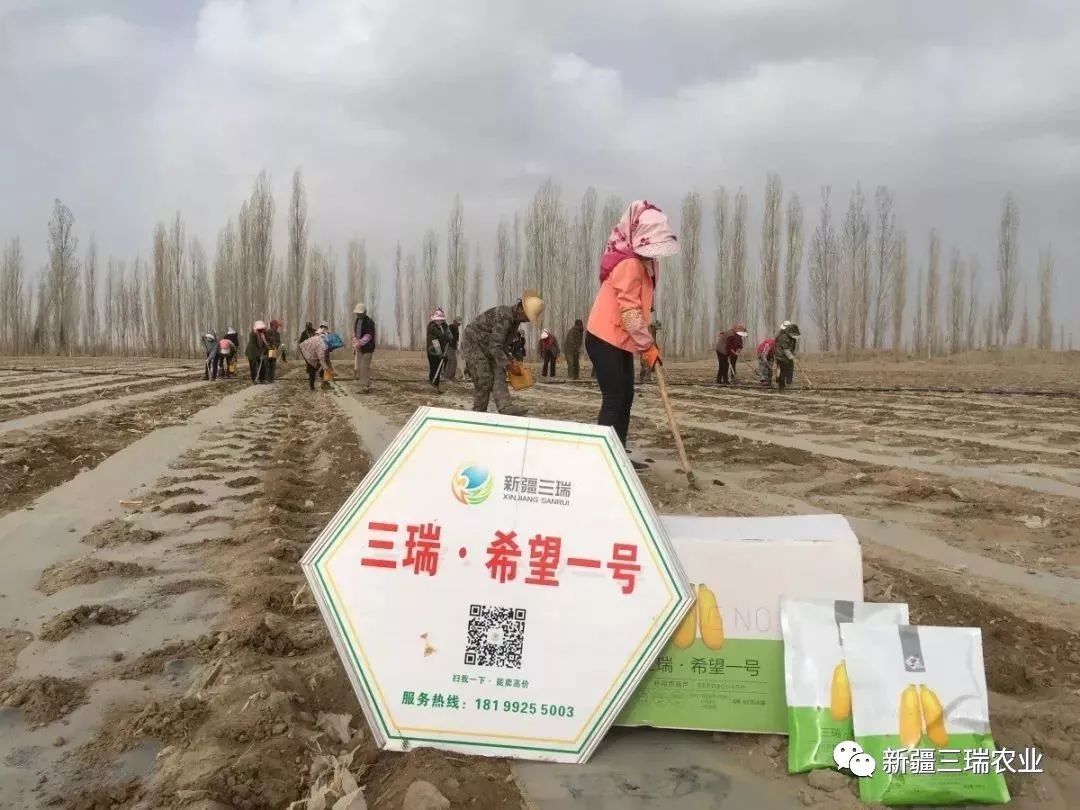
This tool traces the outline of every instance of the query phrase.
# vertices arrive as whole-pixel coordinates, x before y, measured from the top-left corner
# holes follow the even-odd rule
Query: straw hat
[[[529,289],[522,294],[521,301],[524,312],[527,318],[532,325],[537,326],[544,311],[545,303],[535,290]]]
[[[358,302],[354,308],[353,313],[358,315],[362,315],[366,314],[366,305],[362,302]]]
[[[255,320],[253,327],[254,331],[264,331],[266,328],[266,324],[261,320]]]

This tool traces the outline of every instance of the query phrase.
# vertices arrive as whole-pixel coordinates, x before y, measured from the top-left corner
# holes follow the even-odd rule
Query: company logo
[[[452,477],[451,486],[455,498],[464,505],[478,505],[486,501],[493,491],[493,479],[488,470],[473,463],[469,463],[457,470]]]

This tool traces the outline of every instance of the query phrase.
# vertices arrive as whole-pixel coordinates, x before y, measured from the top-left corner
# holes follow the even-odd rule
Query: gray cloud
[[[922,258],[928,229],[937,225],[946,244],[981,256],[986,291],[991,289],[996,219],[1004,191],[1015,190],[1022,208],[1021,258],[1032,275],[1039,246],[1052,242],[1058,257],[1058,314],[1079,327],[1080,280],[1070,270],[1080,250],[1080,88],[1080,8],[1069,2],[830,0],[813,4],[768,0],[524,4],[475,0],[440,5],[410,0],[266,0],[171,3],[8,0],[0,20],[0,102],[15,113],[0,129],[0,237],[22,234],[29,259],[41,262],[52,197],[60,196],[74,209],[80,234],[96,233],[102,252],[125,256],[147,253],[152,224],[179,208],[207,243],[237,207],[260,168],[273,172],[280,211],[285,209],[288,176],[301,165],[308,181],[313,236],[342,248],[349,235],[362,233],[384,267],[398,238],[412,247],[427,226],[441,230],[454,192],[463,193],[469,237],[480,240],[488,257],[497,216],[524,206],[538,183],[550,173],[563,185],[570,206],[587,184],[626,197],[649,196],[673,212],[686,189],[746,185],[754,207],[767,171],[778,170],[814,218],[821,185],[832,184],[838,208],[855,182],[893,186],[915,260]]]

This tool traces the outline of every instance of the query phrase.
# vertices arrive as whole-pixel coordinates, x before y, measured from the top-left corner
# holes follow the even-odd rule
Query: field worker
[[[235,375],[235,365],[238,354],[239,339],[237,331],[234,328],[230,327],[226,330],[224,339],[228,341],[230,345],[225,358],[225,377],[231,377]]]
[[[266,325],[263,321],[259,320],[254,322],[252,330],[249,334],[245,352],[249,365],[249,369],[252,383],[257,384],[265,382],[267,369],[265,362],[267,358],[269,346],[266,335]]]
[[[218,346],[216,335],[208,332],[201,337],[201,344],[204,351],[204,380],[208,381],[211,380],[211,371],[216,368]]]
[[[268,346],[267,356],[264,362],[265,366],[265,382],[270,383],[275,383],[277,361],[282,358],[282,341],[280,329],[282,324],[276,319],[270,319],[269,328],[265,330],[265,334]]]
[[[368,316],[366,305],[362,301],[354,307],[353,341],[354,357],[354,379],[359,382],[361,391],[365,393],[370,392],[370,373],[372,360],[376,345],[376,339],[375,324],[372,318]]]
[[[580,371],[580,359],[584,338],[584,326],[581,319],[577,319],[567,332],[564,341],[564,349],[566,358],[568,378],[574,380],[579,379]]]
[[[525,361],[526,351],[526,339],[524,330],[519,330],[516,335],[511,344],[511,354],[514,360],[521,362]]]
[[[773,366],[775,358],[775,350],[776,342],[774,338],[767,338],[758,344],[756,351],[757,355],[757,373],[760,385],[772,388],[772,378]]]
[[[436,308],[430,317],[426,332],[426,346],[429,365],[429,382],[439,393],[442,373],[444,369],[447,352],[452,336],[446,322],[445,312],[440,308]]]
[[[492,394],[499,414],[522,416],[528,411],[522,405],[511,403],[506,376],[511,363],[517,363],[512,354],[521,324],[529,323],[537,327],[544,310],[544,302],[534,290],[527,290],[513,306],[503,305],[490,308],[479,315],[463,330],[463,350],[467,369],[474,386],[473,411],[487,412]]]
[[[545,329],[541,333],[539,344],[539,353],[543,361],[542,376],[547,377],[547,376],[556,377],[556,363],[559,353],[559,345],[555,336]]]
[[[676,255],[680,246],[665,214],[647,201],[637,200],[630,204],[610,234],[600,265],[600,289],[589,316],[585,341],[586,350],[595,368],[602,398],[597,424],[613,427],[621,442],[626,445],[634,394],[634,354],[641,355],[647,368],[652,369],[662,360],[654,336],[648,328],[658,270],[657,258]],[[635,470],[646,470],[646,465],[634,461]]]
[[[793,382],[795,354],[800,333],[798,325],[785,320],[775,340],[775,355],[778,367],[778,390],[782,391]]]
[[[643,357],[639,359],[639,384],[646,384],[651,378],[652,371],[647,366]],[[649,326],[649,331],[655,343],[658,331],[661,329],[661,324],[654,320]],[[595,366],[592,373],[595,379]]]
[[[715,349],[718,361],[717,384],[726,384],[735,381],[735,369],[738,358],[743,348],[743,340],[748,334],[743,323],[736,323],[729,329],[722,331],[717,335]]]
[[[315,381],[317,377],[322,376],[321,388],[329,388],[329,382],[333,377],[333,367],[330,352],[344,345],[340,336],[336,333],[317,333],[300,344],[300,352],[306,364],[310,390],[315,391]]]
[[[452,381],[456,380],[458,367],[458,350],[460,342],[461,330],[461,318],[456,316],[448,327],[451,335],[450,343],[448,344],[446,358],[443,370],[443,376]]]
[[[301,333],[297,342],[298,346],[311,337],[316,333],[316,331],[311,321],[306,322],[304,330]]]

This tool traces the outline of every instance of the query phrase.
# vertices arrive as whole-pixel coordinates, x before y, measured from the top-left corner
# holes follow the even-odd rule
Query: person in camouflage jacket
[[[565,352],[569,379],[578,380],[580,372],[580,357],[583,345],[584,335],[584,326],[582,320],[578,319],[566,334],[563,347]]]
[[[796,347],[800,334],[798,325],[785,320],[775,340],[775,356],[779,371],[778,378],[778,390],[783,391],[787,385],[792,384],[793,380]]]
[[[467,370],[474,387],[473,411],[487,412],[492,393],[499,413],[511,415],[524,415],[527,409],[511,402],[506,379],[509,365],[517,362],[512,355],[512,346],[517,337],[520,325],[527,322],[536,323],[543,311],[543,301],[533,291],[527,291],[514,306],[497,306],[483,312],[465,327],[462,334],[463,351]]]

